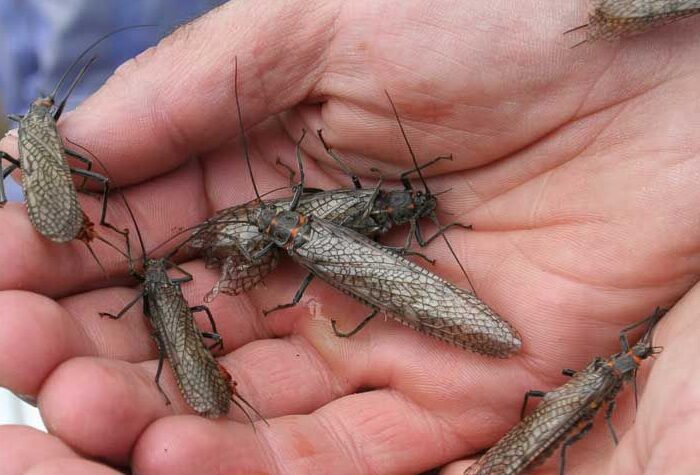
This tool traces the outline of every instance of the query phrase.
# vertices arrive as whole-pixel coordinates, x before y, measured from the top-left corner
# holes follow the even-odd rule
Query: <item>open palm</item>
[[[290,300],[304,273],[288,262],[259,288],[237,298],[221,296],[210,305],[226,347],[220,360],[238,382],[241,391],[269,420],[254,431],[237,410],[226,420],[210,421],[188,413],[168,372],[161,382],[174,403],[167,407],[153,382],[158,356],[138,305],[119,322],[98,318],[97,312],[118,310],[136,295],[123,258],[106,248],[98,251],[113,277],[106,279],[79,243],[66,246],[49,245],[32,230],[20,205],[2,210],[0,297],[0,385],[36,398],[49,430],[64,442],[22,431],[10,446],[31,438],[35,451],[15,460],[18,467],[94,472],[92,462],[65,459],[70,450],[118,466],[130,465],[139,473],[325,472],[342,473],[416,473],[476,452],[496,441],[517,419],[526,389],[549,389],[563,382],[562,367],[581,368],[594,356],[616,352],[618,329],[679,298],[698,280],[700,232],[700,159],[697,21],[691,20],[618,44],[597,44],[578,47],[560,32],[585,21],[583,11],[566,2],[289,1],[281,2],[234,1],[186,26],[117,71],[104,88],[61,121],[63,135],[87,147],[106,164],[115,183],[124,186],[149,248],[220,209],[254,197],[241,152],[233,89],[234,56],[238,58],[240,95],[258,187],[264,192],[287,184],[286,172],[274,164],[278,156],[290,166],[301,129],[323,129],[325,137],[369,186],[375,178],[372,167],[391,177],[413,165],[383,92],[391,93],[420,162],[451,152],[456,159],[426,169],[432,191],[450,190],[439,198],[443,219],[473,224],[474,230],[447,233],[480,297],[521,331],[523,351],[507,361],[468,353],[379,318],[350,340],[335,338],[329,325],[332,317],[349,329],[367,310],[321,282],[312,284],[299,306],[262,318],[261,310]],[[615,458],[604,459],[590,447],[612,447],[600,426],[570,454],[570,466],[582,472],[624,459],[643,465],[671,445],[655,438],[631,445],[625,437]],[[307,187],[334,188],[350,184],[311,137],[304,142]],[[192,306],[199,304],[218,276],[196,259],[182,264],[196,279],[183,288]],[[464,287],[467,283],[441,241],[426,250],[438,261],[433,270]],[[697,329],[691,318],[667,316],[686,325],[662,343],[668,350]],[[111,221],[120,226],[131,225],[120,201],[110,202]],[[678,418],[651,419],[669,408],[648,402],[645,419],[673,425]],[[627,393],[618,412],[629,419],[634,403]],[[98,202],[85,198],[86,213],[96,218]],[[687,439],[700,433],[700,420],[695,425],[682,428]],[[622,463],[615,473],[638,473],[638,466]],[[657,426],[652,438],[679,434]],[[678,361],[691,372],[692,358]],[[624,433],[624,416],[615,421]]]

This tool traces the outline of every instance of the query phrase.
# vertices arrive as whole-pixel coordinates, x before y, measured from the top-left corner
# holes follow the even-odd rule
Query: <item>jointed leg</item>
[[[527,391],[524,397],[523,403],[520,414],[520,418],[523,419],[527,406],[530,397],[537,397],[541,398],[546,396],[546,392],[541,391],[537,390],[529,390],[531,391]]]
[[[207,306],[203,305],[199,305],[190,308],[192,313],[200,312],[204,312],[207,316],[213,333],[218,333],[217,331],[216,324],[211,312]]]
[[[92,160],[76,152],[69,149],[64,149],[65,154],[74,158],[85,164],[86,164],[86,171],[91,171],[93,164]],[[89,177],[83,177],[83,180],[81,184],[78,189],[79,191],[83,191],[87,181]]]
[[[581,430],[580,432],[572,436],[565,440],[562,446],[560,457],[560,470],[559,475],[564,475],[565,465],[565,457],[566,449],[573,444],[578,441],[588,433],[592,427],[593,423],[589,421]]]
[[[154,340],[158,349],[159,355],[159,360],[155,380],[158,389],[165,399],[166,405],[170,405],[171,403],[168,397],[161,387],[159,381],[163,367],[163,362],[165,357],[165,353],[163,347],[162,341],[157,333],[153,333],[151,336]]]
[[[616,405],[615,400],[608,402],[605,414],[605,420],[615,445],[619,444],[618,443],[618,438],[614,429],[611,418]]]
[[[331,324],[335,335],[338,337],[346,338],[354,335],[360,331],[365,326],[375,317],[379,310],[380,309],[374,308],[370,314],[362,320],[363,321],[352,330],[348,332],[343,332],[337,329],[336,320],[331,320]]]
[[[2,180],[0,180],[0,207],[4,206],[7,201],[7,199],[4,187],[4,179],[17,168],[20,168],[20,162],[8,154],[4,152],[0,152],[0,174],[2,174]],[[2,169],[2,160],[4,159],[10,162],[10,166],[6,169]]]
[[[71,173],[84,177],[87,179],[92,179],[101,183],[103,187],[102,196],[102,203],[101,214],[99,224],[108,228],[124,236],[128,235],[128,230],[121,230],[106,221],[107,208],[107,204],[110,188],[109,179],[97,173],[87,170],[78,169],[71,167]]]
[[[423,239],[422,234],[420,230],[420,226],[416,223],[415,227],[414,227],[416,239],[418,243],[421,247],[425,247],[436,238],[445,233],[449,229],[453,227],[457,227],[468,230],[472,229],[472,225],[466,225],[456,222],[445,225],[439,226],[438,230],[432,236],[427,239]]]
[[[176,264],[172,263],[170,264],[172,268],[177,270],[183,274],[185,276],[178,278],[172,279],[172,283],[180,284],[192,281],[194,279],[193,278],[192,274],[186,271]]]
[[[347,166],[335,153],[327,144],[324,139],[322,133],[322,129],[318,129],[317,134],[320,140],[323,145],[326,152],[341,168],[345,174],[349,176],[352,182],[355,189],[362,189],[362,186],[358,176],[353,173]]]
[[[299,184],[294,187],[294,194],[290,204],[290,210],[294,210],[298,204],[300,199],[303,192],[305,177],[303,165],[301,155],[301,144],[306,134],[306,130],[302,128],[302,134],[299,140],[296,145],[296,154],[295,154],[300,176]]]
[[[219,334],[210,332],[201,332],[202,337],[214,340],[214,343],[207,348],[211,351],[218,347],[222,350],[223,350],[223,339]]]
[[[132,307],[142,298],[144,297],[144,291],[142,291],[120,311],[116,315],[105,312],[99,312],[99,317],[108,317],[112,319],[119,319]]]
[[[271,313],[282,309],[292,307],[298,304],[309,284],[310,284],[314,277],[313,273],[309,273],[305,278],[300,287],[295,294],[291,302],[284,304],[279,305],[271,309],[267,310],[263,310],[263,315],[266,316]]]

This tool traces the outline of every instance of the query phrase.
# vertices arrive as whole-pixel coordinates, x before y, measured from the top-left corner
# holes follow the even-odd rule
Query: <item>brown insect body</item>
[[[156,339],[170,364],[180,391],[188,405],[199,414],[212,418],[220,417],[227,414],[234,394],[231,382],[224,377],[221,367],[205,344],[201,333],[194,321],[193,314],[182,293],[180,282],[171,280],[167,273],[167,265],[165,261],[148,259],[146,263],[144,281],[144,312],[153,326]]]
[[[214,418],[226,415],[229,411],[231,402],[237,405],[252,422],[250,417],[241,404],[245,405],[260,415],[236,390],[236,384],[229,373],[216,360],[210,350],[217,346],[223,348],[223,341],[216,331],[216,324],[207,306],[190,307],[183,295],[181,285],[192,280],[192,275],[168,260],[177,252],[179,246],[164,259],[150,259],[146,257],[145,247],[137,222],[125,196],[122,194],[125,206],[135,226],[143,257],[143,274],[135,271],[127,233],[126,243],[129,273],[144,284],[140,294],[115,315],[107,313],[99,314],[118,320],[143,297],[144,312],[154,330],[152,335],[157,344],[159,352],[159,363],[155,381],[159,389],[169,404],[169,400],[159,385],[159,379],[165,358],[170,362],[176,382],[185,401],[196,412],[207,417]],[[193,312],[206,312],[213,332],[202,332],[196,327]],[[176,279],[171,278],[167,271],[171,268],[179,270],[184,276]],[[215,340],[215,344],[210,347],[206,346],[203,337]]]
[[[487,355],[504,358],[521,349],[521,340],[518,332],[471,292],[458,288],[400,255],[352,230],[328,221],[289,210],[279,212],[270,206],[261,210],[258,220],[258,228],[277,246],[284,248],[293,259],[316,276],[343,292],[373,308],[373,312],[352,334],[358,330],[381,309],[405,325],[459,347]],[[302,290],[311,279],[307,279]]]
[[[651,29],[689,17],[700,13],[700,1],[696,0],[592,0],[587,24],[568,31],[573,31],[585,28],[587,33],[587,39],[583,42],[601,39],[612,40],[642,33]]]
[[[65,148],[56,125],[72,92],[96,58],[89,59],[79,72],[70,86],[64,99],[57,104],[55,97],[68,75],[86,54],[106,39],[117,33],[130,29],[150,27],[155,25],[133,25],[115,30],[99,38],[84,50],[65,72],[51,93],[32,102],[27,113],[23,116],[9,115],[10,119],[19,123],[18,132],[19,161],[4,152],[0,152],[0,207],[7,201],[3,181],[12,171],[19,168],[23,173],[22,184],[30,220],[36,230],[51,241],[62,243],[78,238],[87,243],[95,235],[91,223],[80,208],[72,175],[97,181],[103,186],[100,224],[120,232],[106,221],[106,207],[109,190],[109,182],[104,176],[91,171],[92,164],[91,160]],[[67,161],[67,154],[87,165],[87,169],[71,168]],[[11,163],[3,170],[2,159]]]
[[[52,110],[54,102],[45,97],[33,102],[27,114],[21,118],[19,125],[19,158],[23,175],[22,182],[29,218],[36,230],[49,239],[55,242],[68,242],[79,236],[85,224],[84,217],[77,198],[77,193],[71,175],[71,170],[65,158],[63,143],[57,129]]]
[[[195,233],[190,241],[189,246],[201,252],[207,267],[221,267],[220,279],[205,299],[210,302],[220,292],[231,295],[235,295],[253,288],[265,278],[279,263],[280,249],[274,248],[254,261],[249,261],[245,256],[254,254],[263,248],[267,241],[259,231],[256,225],[260,205],[256,200],[248,203],[221,210]],[[385,227],[371,217],[361,221],[357,218],[367,207],[374,192],[371,188],[360,190],[336,190],[302,194],[297,208],[300,212],[351,227],[356,226],[361,230],[374,234]],[[266,203],[279,211],[287,209],[290,203],[290,198],[268,200]]]
[[[585,369],[575,373],[570,381],[546,394],[535,390],[533,395],[542,396],[543,400],[533,412],[524,418],[490,449],[474,464],[464,471],[464,475],[518,475],[541,464],[559,447],[563,444],[560,468],[560,474],[564,474],[564,449],[585,435],[592,426],[592,420],[603,405],[607,407],[606,420],[611,431],[610,419],[616,397],[625,383],[633,380],[640,363],[657,352],[650,342],[650,330],[664,312],[658,309],[650,318],[652,322],[646,335],[630,349],[623,331],[621,338],[623,350],[607,358],[596,357]],[[614,432],[613,439],[618,442]]]

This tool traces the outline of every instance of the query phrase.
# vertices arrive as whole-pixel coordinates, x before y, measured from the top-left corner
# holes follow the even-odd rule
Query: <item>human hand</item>
[[[287,185],[286,173],[274,165],[277,156],[292,165],[294,144],[302,129],[323,128],[326,139],[367,182],[372,165],[390,177],[413,166],[382,90],[391,93],[420,162],[451,151],[456,160],[429,168],[431,190],[452,190],[441,197],[440,208],[475,230],[448,233],[480,297],[522,331],[523,351],[511,360],[495,360],[461,351],[389,322],[376,321],[348,341],[332,335],[329,319],[338,318],[343,329],[365,314],[365,309],[321,283],[313,284],[298,307],[263,318],[260,310],[291,298],[304,273],[288,265],[266,281],[267,286],[236,298],[220,297],[210,306],[228,353],[219,359],[239,383],[240,391],[267,417],[271,427],[189,416],[169,374],[161,382],[174,404],[166,407],[153,382],[157,354],[144,319],[135,308],[120,322],[97,318],[97,312],[118,310],[138,292],[126,287],[124,260],[105,249],[99,254],[114,277],[106,279],[79,243],[61,247],[44,241],[30,227],[24,209],[8,205],[0,214],[5,234],[0,256],[6,270],[0,279],[0,348],[7,363],[0,365],[0,384],[22,394],[36,395],[48,429],[82,454],[143,473],[284,472],[413,473],[446,463],[490,445],[518,420],[521,399],[526,389],[548,389],[562,382],[561,367],[581,368],[594,356],[616,352],[619,328],[680,297],[697,280],[698,201],[695,117],[699,109],[693,20],[618,44],[596,44],[571,50],[561,32],[585,19],[583,10],[550,2],[385,2],[232,2],[185,27],[117,71],[104,88],[60,122],[63,135],[88,148],[105,163],[115,183],[124,186],[150,248],[170,237],[176,228],[196,224],[218,209],[252,199],[252,187],[240,152],[233,86],[233,58],[238,57],[240,99],[252,149],[252,166],[261,191]],[[348,185],[315,140],[305,140],[307,186],[330,188]],[[196,278],[183,288],[191,305],[198,304],[217,278],[198,261],[183,264]],[[463,286],[458,268],[438,241],[427,250],[438,261],[434,271]],[[118,199],[110,202],[110,221],[123,227],[130,223]],[[98,203],[85,199],[86,213],[96,218]],[[572,450],[570,466],[584,462]]]
[[[593,428],[590,433],[567,449],[565,469],[567,474],[629,474],[650,473],[694,474],[700,464],[700,456],[694,448],[700,426],[697,411],[697,369],[693,363],[699,355],[695,345],[700,331],[695,323],[700,296],[700,284],[696,286],[676,305],[654,330],[652,343],[659,358],[653,365],[651,361],[642,362],[637,378],[639,406],[635,403],[633,388],[623,389],[616,399],[613,428],[618,435],[621,427],[627,432],[618,445],[614,445],[613,439],[605,426],[603,412],[593,419]],[[540,468],[527,473],[559,473],[561,445]],[[452,463],[442,471],[442,475],[461,475],[473,461]]]

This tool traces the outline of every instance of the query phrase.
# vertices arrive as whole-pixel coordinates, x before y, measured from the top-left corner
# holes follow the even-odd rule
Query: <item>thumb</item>
[[[321,75],[325,48],[329,41],[335,14],[333,2],[287,0],[262,4],[253,0],[236,0],[225,4],[177,30],[159,43],[121,66],[102,88],[61,121],[62,136],[85,147],[107,165],[110,176],[121,186],[138,182],[164,173],[178,167],[191,156],[213,149],[239,134],[234,92],[234,60],[238,61],[238,90],[247,128],[302,101]]]

